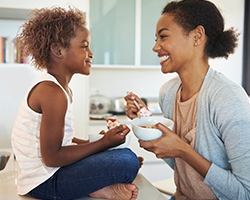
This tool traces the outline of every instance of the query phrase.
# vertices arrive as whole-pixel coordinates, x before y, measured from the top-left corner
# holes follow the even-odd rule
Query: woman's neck
[[[182,83],[181,100],[181,101],[185,101],[189,99],[195,94],[200,91],[201,88],[206,75],[209,68],[209,66],[208,64],[204,64],[196,67],[191,67],[186,70],[184,70],[180,73],[178,73],[180,77]]]

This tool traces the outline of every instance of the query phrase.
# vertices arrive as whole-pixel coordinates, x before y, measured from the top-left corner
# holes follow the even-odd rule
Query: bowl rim
[[[132,125],[133,125],[141,129],[145,129],[141,127],[140,127],[136,124],[134,122],[139,120],[147,118],[150,119],[150,118],[153,119],[153,118],[158,119],[162,119],[167,120],[172,124],[168,125],[165,126],[169,127],[172,127],[174,125],[174,121],[171,119],[167,118],[163,116],[152,116],[154,117],[150,116],[149,117],[145,117],[139,118],[138,117],[131,120]]]

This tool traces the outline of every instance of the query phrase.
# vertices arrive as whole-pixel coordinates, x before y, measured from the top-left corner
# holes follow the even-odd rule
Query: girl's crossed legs
[[[55,200],[62,199],[74,199],[89,195],[98,198],[121,199],[136,199],[132,197],[138,195],[138,189],[134,184],[130,184],[135,178],[139,169],[139,162],[137,157],[130,149],[126,148],[124,149],[117,149],[105,151],[88,157],[68,166],[61,167],[53,176],[30,192],[29,194],[34,197],[42,199],[51,199]]]

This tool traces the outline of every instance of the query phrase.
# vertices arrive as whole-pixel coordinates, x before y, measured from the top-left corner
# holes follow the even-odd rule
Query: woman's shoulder
[[[204,85],[204,88],[202,88],[202,92],[204,91],[215,97],[221,97],[225,98],[225,96],[230,97],[238,96],[242,97],[246,97],[247,96],[245,91],[241,85],[233,81],[227,77],[222,73],[215,70],[213,70],[210,76]]]
[[[204,105],[205,102],[210,105],[210,108],[214,110],[225,108],[225,110],[230,109],[234,110],[238,108],[240,111],[239,107],[249,107],[249,100],[248,96],[242,86],[226,77],[225,75],[221,73],[214,70],[213,70],[209,77],[205,79],[204,83],[201,89],[199,97],[200,101]]]

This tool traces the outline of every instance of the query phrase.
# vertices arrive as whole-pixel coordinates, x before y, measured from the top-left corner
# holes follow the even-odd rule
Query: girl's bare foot
[[[116,200],[134,200],[137,198],[139,189],[138,189],[136,185],[129,183],[125,184],[121,183],[117,183],[106,187],[96,191],[88,195],[94,198],[102,198]]]
[[[140,156],[138,156],[139,164],[139,168],[141,168],[143,164],[144,158]]]

